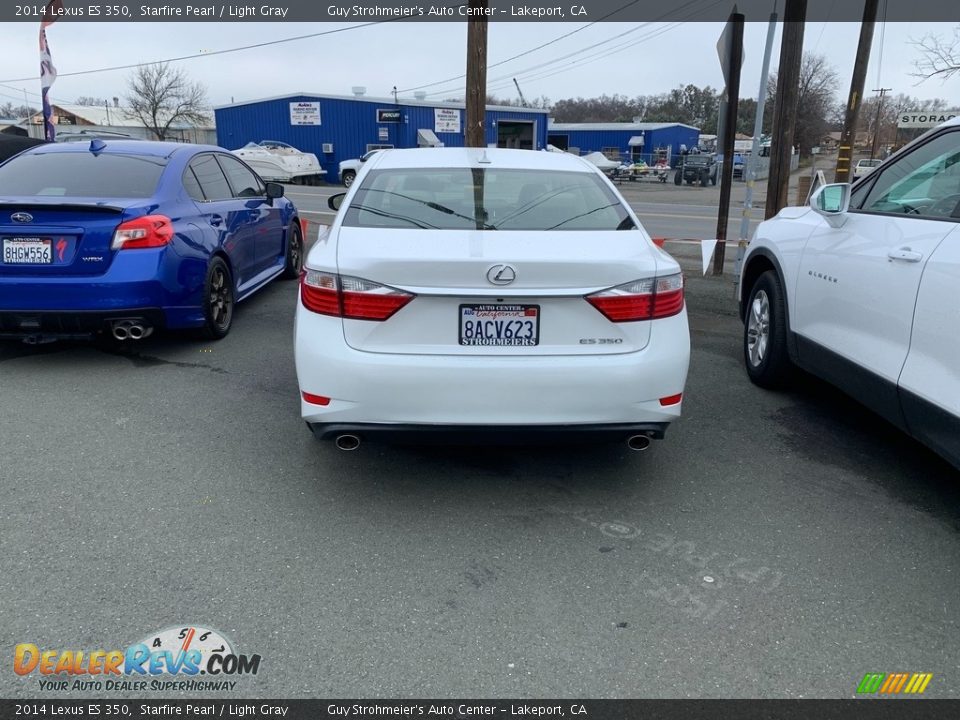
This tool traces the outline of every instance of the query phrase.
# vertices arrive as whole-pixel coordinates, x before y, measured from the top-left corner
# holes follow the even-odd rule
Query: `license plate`
[[[16,238],[3,238],[3,263],[8,264],[49,264],[53,263],[52,240],[48,238],[30,238],[16,237]]]
[[[540,307],[535,305],[472,304],[459,306],[460,323],[459,344],[466,346],[507,347],[536,346],[539,341]]]

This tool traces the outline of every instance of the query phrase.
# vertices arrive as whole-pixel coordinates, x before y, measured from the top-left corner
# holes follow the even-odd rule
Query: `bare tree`
[[[208,113],[204,109],[206,105],[206,91],[200,83],[191,82],[184,71],[172,68],[166,62],[153,65],[138,66],[128,80],[128,94],[125,100],[130,115],[139,120],[161,140],[165,138],[170,127],[177,123],[201,124],[209,121]]]
[[[102,107],[109,104],[106,99],[88,96],[81,96],[76,99],[75,104],[82,106],[97,106]]]
[[[922,81],[935,77],[940,77],[944,81],[960,71],[960,25],[954,29],[953,39],[945,39],[938,35],[928,34],[918,41],[911,42],[920,51],[921,57],[913,63],[917,71],[911,74]]]
[[[817,146],[825,133],[829,131],[831,122],[836,116],[835,90],[839,85],[839,78],[836,71],[827,61],[826,56],[804,52],[801,63],[794,144],[799,146],[801,154],[809,154],[811,148]],[[768,86],[768,102],[776,96],[777,74],[772,74]]]
[[[28,117],[38,112],[36,108],[31,107],[27,105],[19,105],[9,102],[0,103],[0,117],[9,118],[16,118],[18,119]]]

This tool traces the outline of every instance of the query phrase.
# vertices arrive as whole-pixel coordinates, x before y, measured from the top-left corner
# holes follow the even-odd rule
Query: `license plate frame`
[[[541,312],[541,305],[522,303],[461,303],[458,309],[458,337],[460,346],[482,348],[514,348],[535,347],[539,345]],[[484,324],[482,337],[477,337],[475,329],[471,327],[465,337],[466,322],[484,322],[488,320],[503,325],[490,327]],[[498,337],[487,337],[489,329],[492,333]]]
[[[0,254],[0,262],[5,265],[15,265],[44,266],[53,264],[53,245],[52,238],[33,236],[14,236],[3,238],[2,247],[2,254]],[[24,259],[17,258],[14,253],[15,248],[36,248],[42,250],[39,261],[31,257]]]

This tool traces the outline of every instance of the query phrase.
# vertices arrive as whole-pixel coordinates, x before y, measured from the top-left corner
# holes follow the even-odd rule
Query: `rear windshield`
[[[383,169],[369,172],[346,210],[343,221],[344,226],[438,229],[536,230],[607,230],[630,229],[635,226],[622,202],[601,179],[592,173],[510,169],[419,168],[415,169]]]
[[[40,197],[148,198],[154,194],[166,163],[164,158],[130,155],[104,154],[96,155],[89,152],[43,152],[17,156],[0,165],[0,196]]]

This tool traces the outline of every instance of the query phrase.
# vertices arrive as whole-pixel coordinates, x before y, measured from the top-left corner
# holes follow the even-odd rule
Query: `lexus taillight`
[[[117,227],[114,233],[111,245],[111,250],[153,248],[162,247],[168,244],[173,237],[174,231],[170,218],[162,215],[146,215],[123,223]]]
[[[681,273],[638,280],[595,293],[585,298],[612,322],[626,322],[650,320],[677,315],[684,307],[683,277]]]
[[[306,269],[301,273],[301,301],[305,308],[313,312],[350,319],[381,321],[388,319],[414,298],[413,294],[387,286],[359,278]]]

